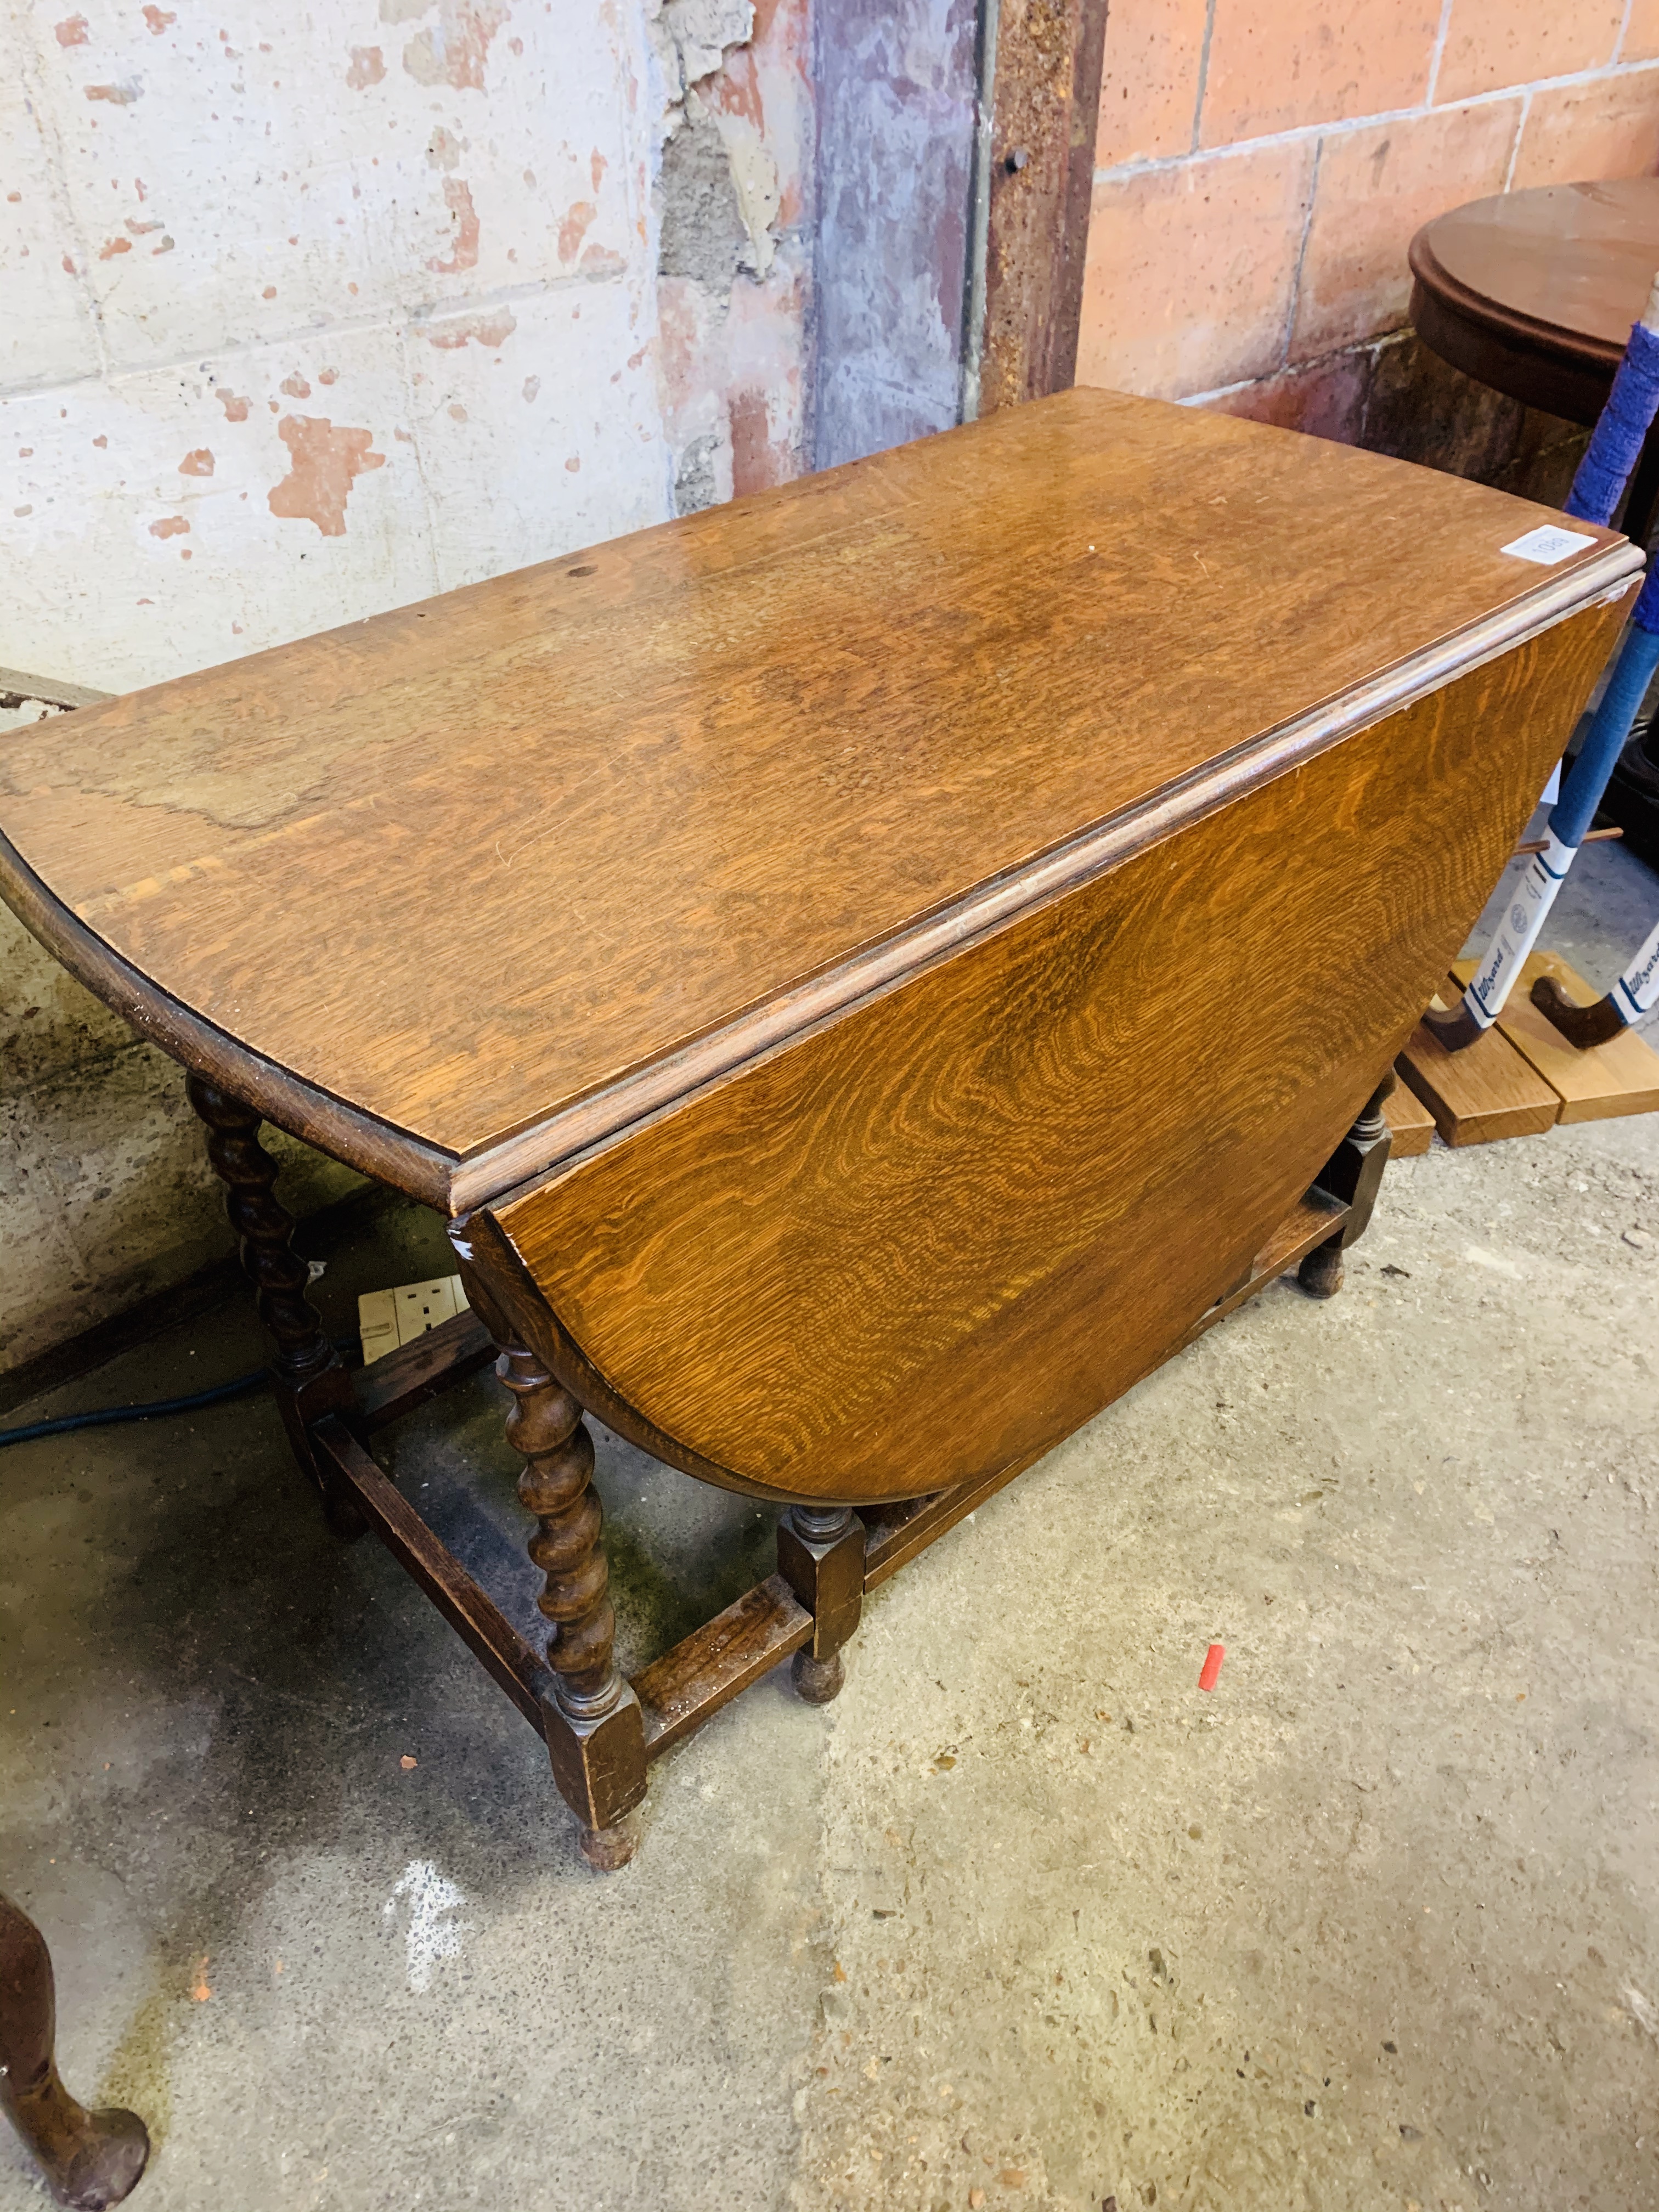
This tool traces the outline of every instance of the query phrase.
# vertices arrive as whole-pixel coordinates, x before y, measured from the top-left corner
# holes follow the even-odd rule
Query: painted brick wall
[[[1445,371],[1406,331],[1408,240],[1423,222],[1470,198],[1532,185],[1651,173],[1659,167],[1659,0],[1113,0],[1109,15],[1079,380],[1207,404],[1488,476],[1531,469],[1564,430]]]
[[[769,397],[748,437],[769,449],[799,447],[800,258],[787,232],[810,134],[795,112],[805,6],[722,0],[571,6],[537,0],[339,0],[286,19],[248,0],[140,7],[127,0],[35,0],[0,15],[0,156],[5,162],[4,317],[0,319],[0,455],[7,602],[0,617],[0,660],[119,690],[501,572],[665,517],[673,500],[672,416],[705,400],[703,427],[730,453],[731,353],[750,356],[738,382]],[[690,360],[679,331],[687,281],[658,276],[665,226],[657,166],[701,132],[717,157],[690,224],[706,230],[721,319],[743,269],[742,338]],[[659,289],[673,294],[672,344],[663,345]]]
[[[0,35],[0,665],[124,690],[538,561],[799,471],[805,461],[812,126],[806,0],[329,0],[295,12],[243,0],[9,0]],[[70,981],[0,908],[0,1370],[79,1330],[222,1251],[227,1236],[178,1072]],[[285,1141],[284,1198],[304,1212],[353,1179]]]
[[[666,513],[665,454],[653,368],[646,50],[615,39],[598,11],[441,0],[428,7],[331,4],[307,28],[241,0],[215,11],[89,0],[67,14],[52,0],[3,19],[15,238],[1,427],[7,566],[18,587],[3,617],[8,658],[116,690],[417,598]]]

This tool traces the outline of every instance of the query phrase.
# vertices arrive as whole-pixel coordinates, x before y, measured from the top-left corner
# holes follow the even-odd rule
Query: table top
[[[1638,557],[1610,532],[1553,568],[1499,550],[1553,514],[1481,486],[1216,414],[1079,390],[816,477],[10,734],[0,752],[0,890],[61,957],[142,1027],[278,1121],[432,1202],[460,1211],[672,1100],[1270,775],[1604,589]]]
[[[1408,252],[1419,292],[1413,316],[1436,351],[1443,350],[1431,310],[1467,320],[1528,362],[1531,373],[1522,389],[1513,381],[1518,369],[1495,377],[1451,352],[1448,357],[1528,403],[1566,412],[1567,382],[1551,383],[1552,369],[1571,380],[1572,419],[1593,422],[1659,267],[1659,179],[1647,178],[1554,185],[1479,199],[1440,216],[1419,231]],[[1420,311],[1425,290],[1431,306],[1428,319]]]

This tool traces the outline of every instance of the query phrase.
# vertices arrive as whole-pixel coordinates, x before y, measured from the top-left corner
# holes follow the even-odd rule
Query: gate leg
[[[1298,1268],[1297,1281],[1312,1297],[1330,1297],[1343,1286],[1343,1251],[1362,1236],[1369,1224],[1390,1149],[1391,1137],[1382,1108],[1397,1079],[1390,1067],[1340,1147],[1317,1176],[1314,1187],[1349,1205],[1351,1212],[1340,1231],[1304,1256]]]

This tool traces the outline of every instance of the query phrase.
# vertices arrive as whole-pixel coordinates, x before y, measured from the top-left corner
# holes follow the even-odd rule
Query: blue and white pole
[[[1444,1047],[1455,1051],[1476,1041],[1498,1018],[1588,831],[1659,660],[1659,571],[1650,569],[1616,653],[1608,679],[1578,756],[1548,817],[1545,849],[1533,856],[1457,1008],[1444,1014],[1432,1009],[1426,1020]],[[1641,319],[1632,328],[1628,347],[1565,507],[1567,515],[1605,525],[1609,521],[1659,409],[1659,277]]]
[[[1608,994],[1628,1027],[1659,1005],[1659,924],[1656,927]]]
[[[1659,1006],[1659,924],[1656,927],[1606,997],[1589,1007],[1580,1006],[1567,998],[1553,977],[1541,976],[1533,985],[1532,1001],[1573,1044],[1584,1048],[1606,1042]]]

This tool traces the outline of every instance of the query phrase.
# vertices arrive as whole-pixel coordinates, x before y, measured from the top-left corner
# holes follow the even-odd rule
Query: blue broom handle
[[[1640,455],[1659,404],[1659,283],[1641,319],[1633,325],[1626,349],[1564,507],[1568,515],[1607,526]]]
[[[1550,833],[1564,848],[1578,848],[1588,831],[1659,660],[1659,575],[1650,570],[1626,629],[1612,672],[1583,745],[1548,819]],[[1659,409],[1659,276],[1656,277],[1644,315],[1632,327],[1626,352],[1565,506],[1568,515],[1607,526]]]
[[[1659,661],[1659,573],[1650,568],[1619,645],[1610,675],[1583,744],[1548,816],[1549,842],[1527,866],[1464,993],[1455,1050],[1469,1042],[1497,1020],[1587,832]],[[1625,356],[1566,502],[1567,514],[1607,526],[1659,409],[1659,276],[1656,277],[1644,315],[1633,327]]]
[[[1563,846],[1574,849],[1583,843],[1659,662],[1659,571],[1650,569],[1623,636],[1613,667],[1583,744],[1547,821],[1549,832]]]

